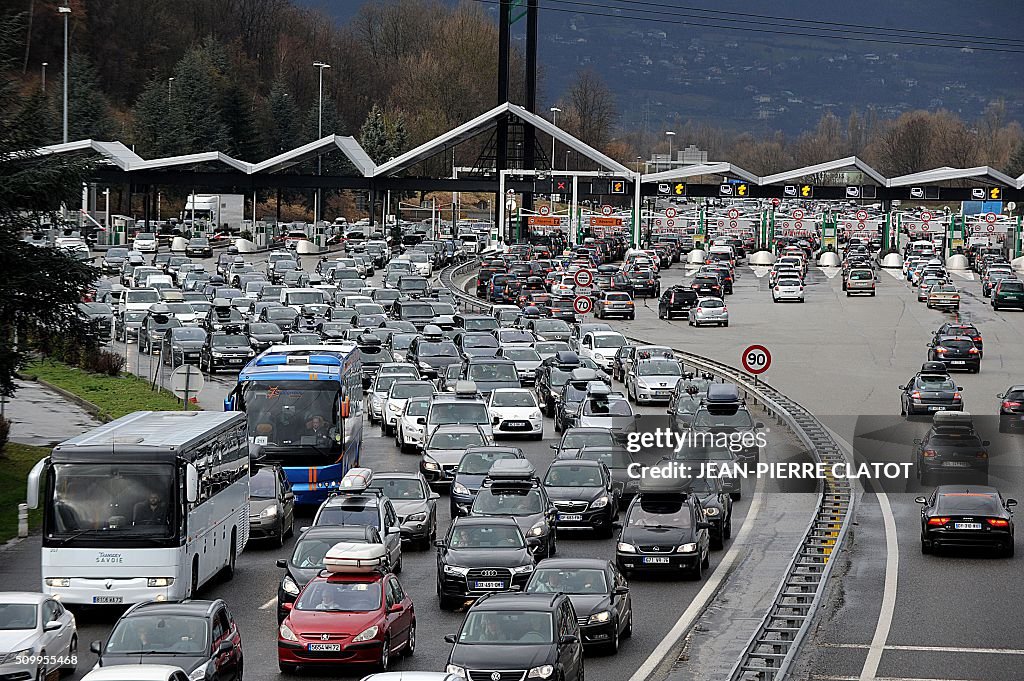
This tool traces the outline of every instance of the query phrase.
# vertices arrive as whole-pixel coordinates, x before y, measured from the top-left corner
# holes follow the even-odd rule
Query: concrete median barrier
[[[188,242],[187,238],[181,237],[174,237],[171,241],[170,248],[171,252],[176,253],[185,253]]]
[[[822,253],[817,262],[818,266],[823,267],[838,267],[842,264],[838,254],[832,251],[827,251]]]
[[[753,253],[748,260],[749,264],[753,266],[768,266],[772,265],[777,261],[777,257],[773,253],[763,250]]]
[[[1011,263],[1013,270],[1019,272],[1024,272],[1024,257],[1019,257],[1012,260]]]
[[[706,258],[706,254],[704,250],[700,249],[694,249],[689,251],[687,255],[687,264],[703,264]]]
[[[902,256],[897,253],[889,253],[882,259],[881,264],[882,267],[888,269],[898,269],[902,267],[904,261]]]
[[[297,243],[296,250],[297,254],[316,254],[320,252],[320,248],[313,242],[306,240],[302,240]]]
[[[256,245],[252,241],[245,239],[239,238],[234,240],[234,245],[237,249],[239,254],[251,254],[257,251]]]
[[[965,255],[955,254],[948,257],[945,262],[946,268],[951,271],[965,271],[969,269],[969,265],[967,257]]]

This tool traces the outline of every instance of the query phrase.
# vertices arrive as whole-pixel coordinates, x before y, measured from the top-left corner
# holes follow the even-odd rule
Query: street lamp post
[[[41,85],[42,93],[45,94],[46,90],[46,67],[48,66],[48,62],[42,62],[41,67],[42,65],[42,80]]]
[[[167,94],[168,104],[169,106],[171,102],[172,93],[171,89],[172,87],[172,82],[176,79],[173,77],[168,77],[168,90]]]
[[[314,67],[318,68],[319,72],[318,120],[318,139],[322,138],[322,115],[323,93],[323,74],[325,69],[331,68],[330,65],[320,61],[312,63]],[[319,221],[320,217],[321,188],[317,187],[316,192],[314,210],[314,229]],[[321,175],[322,169],[321,160],[321,156],[318,152],[317,159],[317,175]]]
[[[676,134],[674,131],[668,131],[665,133],[668,138],[669,142],[669,170],[671,170],[673,165],[672,161],[673,143],[673,139]]]
[[[557,107],[551,107],[550,111],[552,114],[552,121],[553,125],[557,126],[557,114],[563,111]],[[554,135],[552,135],[552,150],[551,157],[552,169],[554,169],[555,158],[556,148],[556,140]]]
[[[565,169],[568,170],[569,168],[569,159],[570,155],[572,152],[572,150],[567,150],[566,152],[566,156]]]
[[[69,16],[72,10],[67,6],[60,6],[57,11],[64,15],[64,67],[63,90],[63,142],[68,143],[68,86],[69,82],[68,65],[68,44]]]

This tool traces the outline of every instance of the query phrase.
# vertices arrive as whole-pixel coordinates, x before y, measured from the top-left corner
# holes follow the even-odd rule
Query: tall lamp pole
[[[64,67],[63,90],[63,142],[68,143],[68,91],[69,77],[68,68],[69,16],[72,10],[67,6],[60,6],[57,11],[64,15]]]
[[[46,69],[48,65],[48,62],[42,62],[41,67],[42,65],[42,81],[41,85],[42,93],[45,94],[46,90]]]
[[[673,149],[673,139],[676,134],[674,131],[668,131],[665,133],[668,138],[669,144],[669,170],[671,170],[673,166],[673,161],[672,157]]]
[[[557,114],[563,111],[557,107],[551,107],[550,111],[552,114],[552,121],[553,125],[557,126]],[[552,169],[554,169],[554,162],[556,150],[556,140],[553,134],[552,139],[552,148],[551,157]]]
[[[322,138],[322,115],[323,93],[323,74],[325,69],[331,68],[330,65],[320,61],[312,63],[314,67],[318,68],[319,72],[318,122],[318,139]],[[320,219],[321,188],[317,187],[316,192],[314,210],[314,229]],[[321,175],[322,170],[321,163],[321,156],[318,152],[317,159],[317,175]]]
[[[172,92],[172,83],[175,79],[175,77],[168,77],[168,91],[167,95],[168,101],[169,106],[171,102]]]

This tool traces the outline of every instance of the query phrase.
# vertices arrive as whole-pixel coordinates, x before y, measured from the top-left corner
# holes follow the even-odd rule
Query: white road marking
[[[887,496],[874,479],[869,479],[883,516],[886,540],[886,558],[884,584],[880,611],[871,644],[859,677],[859,681],[877,680],[877,673],[890,631],[895,611],[898,583],[899,551],[895,519]]]
[[[763,277],[771,271],[771,267],[765,266],[750,266],[755,276],[759,278]]]
[[[969,679],[930,678],[914,677],[877,677],[877,681],[974,681]],[[858,681],[859,677],[853,676],[827,675],[812,675],[810,678],[811,681]]]
[[[957,276],[970,281],[975,281],[975,276],[973,272],[967,271],[962,272],[958,271],[951,271],[951,273]]]
[[[897,269],[884,269],[882,270],[889,274],[894,278],[900,280],[906,281],[906,276],[901,270]]]
[[[263,605],[259,606],[259,610],[267,610],[272,608],[277,605],[277,598],[275,597],[269,600],[265,603]]]
[[[818,267],[827,278],[831,279],[840,274],[841,268],[835,267]]]
[[[884,651],[902,651],[948,653],[962,654],[967,653],[975,654],[1024,655],[1024,649],[1000,648],[963,647],[943,646],[892,645],[891,645],[884,645]],[[825,643],[820,646],[827,648],[864,649],[871,647],[864,644],[840,643]]]
[[[763,486],[759,484],[752,500],[750,508],[743,521],[743,525],[726,554],[695,597],[671,629],[628,681],[646,681],[661,662],[678,643],[693,624],[716,593],[746,544],[755,520],[761,509],[763,501]]]

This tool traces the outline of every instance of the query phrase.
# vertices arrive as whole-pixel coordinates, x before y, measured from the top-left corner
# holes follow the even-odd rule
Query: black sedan
[[[936,373],[921,373],[911,378],[905,385],[899,386],[901,392],[901,415],[910,416],[928,414],[943,410],[963,411],[963,403],[961,393],[961,388],[954,383],[948,374]]]
[[[604,537],[611,537],[615,529],[614,525],[618,510],[619,498],[609,470],[600,461],[563,459],[552,461],[544,478],[544,486],[558,512],[555,523],[558,529],[585,528],[592,529]]]
[[[1004,392],[995,396],[1001,400],[999,411],[1000,421],[999,426],[999,433],[1009,433],[1024,428],[1024,385],[1012,385]]]
[[[917,497],[916,502],[922,505],[921,516],[921,551],[926,554],[936,552],[945,547],[983,547],[997,549],[1007,558],[1014,555],[1014,528],[1011,508],[1017,505],[1016,499],[1004,499],[1000,492],[992,487],[978,486],[944,485],[936,488],[929,497]]]
[[[721,283],[717,276],[697,276],[692,282],[690,288],[700,296],[721,297],[723,293]]]
[[[966,336],[970,338],[979,352],[979,357],[983,357],[984,349],[983,337],[976,325],[962,322],[947,322],[940,326],[933,336],[933,341],[946,336]]]
[[[619,497],[621,503],[628,504],[635,495],[639,484],[639,479],[630,474],[635,463],[632,455],[622,444],[612,446],[585,446],[581,449],[575,451],[569,450],[557,457],[563,459],[576,459],[602,462],[608,469],[611,474],[616,493]]]
[[[207,332],[197,327],[183,326],[168,329],[163,339],[161,347],[161,357],[164,364],[175,368],[183,364],[199,365],[201,351],[206,339]]]
[[[965,370],[972,373],[978,373],[980,369],[981,353],[970,336],[950,335],[941,336],[936,335],[928,346],[928,361],[942,362],[950,370]]]
[[[185,255],[189,257],[212,258],[213,253],[209,239],[205,237],[192,237],[186,245]]]
[[[982,440],[972,426],[962,427],[947,427],[939,424],[939,419],[947,414],[940,413],[936,417],[935,424],[922,439],[915,440],[916,450],[915,462],[917,474],[923,485],[931,485],[935,476],[955,475],[961,480],[968,475],[985,479],[988,472],[989,461],[987,448],[990,443],[986,440]],[[948,414],[950,416],[970,418],[969,414]]]
[[[538,563],[533,575],[526,588],[526,593],[563,593],[569,596],[580,624],[580,635],[585,646],[603,647],[614,655],[618,650],[620,638],[628,638],[632,633],[632,604],[627,580],[610,561],[598,559],[573,558],[569,559],[546,559]]]

